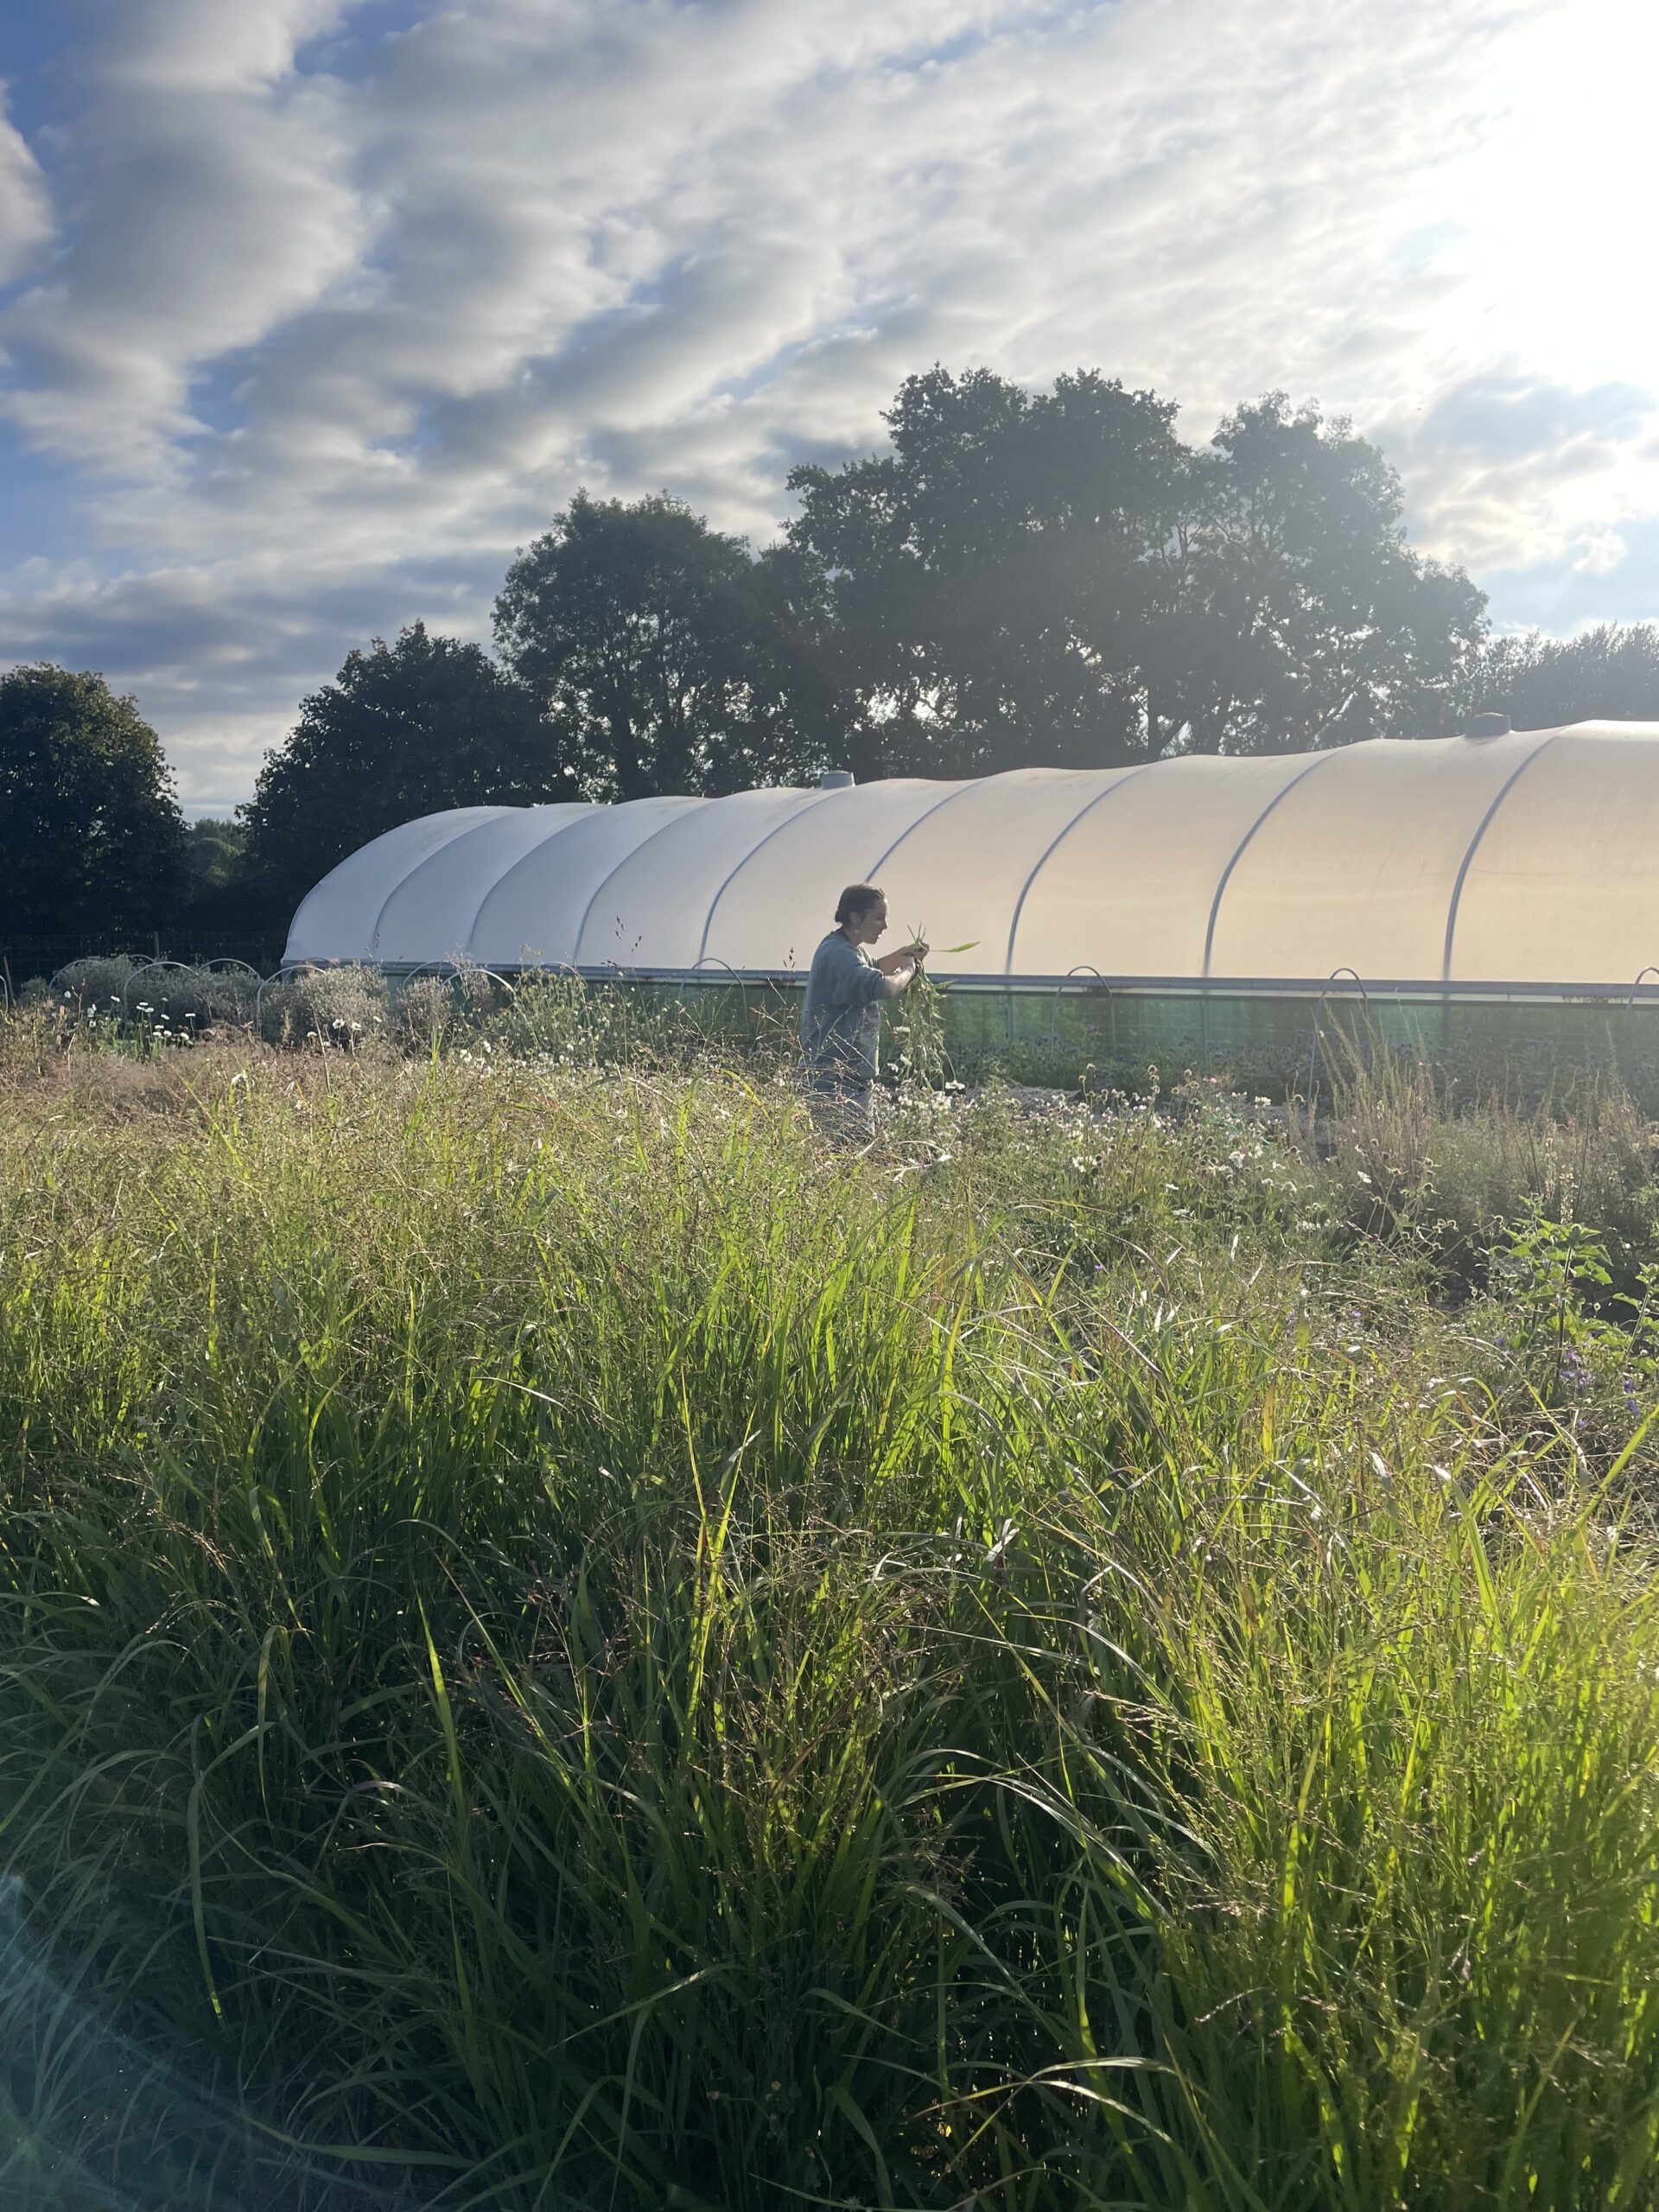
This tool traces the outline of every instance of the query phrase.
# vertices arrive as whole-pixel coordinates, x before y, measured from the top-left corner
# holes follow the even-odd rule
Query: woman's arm
[[[920,970],[927,949],[926,945],[919,942],[884,957],[874,963],[886,978],[885,995],[891,997],[902,994]]]
[[[920,966],[929,949],[925,943],[918,941],[874,960],[872,964],[891,978],[902,969],[909,971],[906,976],[906,982]]]

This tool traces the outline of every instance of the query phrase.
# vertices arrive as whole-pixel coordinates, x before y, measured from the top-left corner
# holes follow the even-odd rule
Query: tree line
[[[1098,766],[1185,752],[1265,753],[1448,734],[1476,710],[1504,710],[1519,728],[1605,715],[1659,720],[1659,626],[1605,626],[1569,640],[1489,636],[1484,595],[1461,569],[1427,559],[1408,543],[1398,475],[1348,423],[1274,394],[1230,414],[1203,448],[1178,438],[1173,403],[1085,371],[1034,394],[990,372],[935,369],[906,380],[887,416],[888,450],[835,467],[803,463],[787,477],[797,512],[779,538],[757,553],[665,493],[625,503],[577,494],[509,568],[493,608],[494,651],[413,625],[348,653],[336,679],[309,696],[234,823],[184,825],[156,734],[96,677],[37,664],[0,677],[0,851],[11,929],[106,938],[175,921],[181,906],[223,925],[274,926],[335,861],[398,821],[448,806],[731,791],[848,766],[861,778],[979,775],[1021,766]]]

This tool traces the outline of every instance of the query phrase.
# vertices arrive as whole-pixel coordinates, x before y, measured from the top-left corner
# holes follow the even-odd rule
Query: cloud
[[[1567,635],[1604,622],[1659,621],[1659,514],[1634,522],[1618,532],[1588,537],[1562,556],[1522,568],[1491,574],[1495,601],[1507,618],[1501,626],[1516,630],[1535,627],[1552,634]]]
[[[180,479],[188,472],[188,443],[201,429],[188,404],[192,378],[227,351],[257,341],[317,301],[356,266],[372,236],[368,207],[345,175],[351,146],[334,86],[292,79],[295,42],[340,12],[315,0],[256,0],[227,13],[206,1],[109,0],[74,73],[80,94],[73,119],[51,134],[62,238],[54,261],[0,313],[0,340],[14,366],[3,410],[35,444],[111,475]]]
[[[333,674],[348,646],[420,618],[439,631],[485,633],[500,568],[493,552],[470,567],[461,559],[409,558],[369,574],[331,565],[326,569],[328,640],[320,654],[319,579],[286,561],[256,550],[236,561],[101,574],[92,563],[25,562],[0,577],[0,664],[47,656],[105,672],[118,690],[134,690],[147,719],[166,735],[183,797],[194,806],[226,810],[250,791],[264,750],[283,740],[302,697]]]
[[[191,783],[246,789],[250,731],[277,732],[353,643],[421,613],[480,635],[505,563],[579,484],[625,495],[665,486],[756,538],[777,528],[791,461],[868,450],[899,379],[931,361],[986,362],[1033,383],[1090,364],[1183,399],[1193,437],[1240,398],[1279,385],[1350,411],[1405,468],[1426,541],[1516,569],[1552,554],[1594,564],[1637,508],[1649,396],[1618,375],[1573,380],[1494,343],[1462,310],[1480,248],[1447,179],[1505,128],[1503,67],[1516,28],[1566,17],[1558,0],[825,0],[796,10],[766,0],[98,0],[73,57],[73,95],[52,133],[0,157],[0,252],[11,159],[28,187],[16,289],[0,297],[0,407],[33,444],[85,474],[91,522],[75,561],[0,576],[0,652],[91,657],[138,690]]]
[[[43,174],[22,137],[7,118],[5,80],[0,79],[0,287],[22,275],[53,237],[54,229],[50,198]]]
[[[1410,486],[1421,537],[1482,568],[1504,570],[1534,567],[1567,555],[1584,574],[1605,574],[1617,565],[1621,543],[1611,526],[1629,516],[1659,508],[1659,463],[1653,451],[1659,394],[1631,383],[1616,380],[1577,389],[1504,363],[1459,380],[1441,391],[1415,420],[1385,426],[1382,440]]]

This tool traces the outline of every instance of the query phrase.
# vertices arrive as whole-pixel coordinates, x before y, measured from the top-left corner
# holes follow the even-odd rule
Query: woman
[[[807,1103],[821,1129],[836,1143],[862,1144],[875,1135],[874,1086],[879,1074],[880,1001],[903,993],[918,972],[929,948],[918,942],[876,959],[869,950],[887,928],[887,911],[884,893],[874,886],[855,883],[843,890],[835,916],[836,926],[817,948],[809,975],[800,1027]]]

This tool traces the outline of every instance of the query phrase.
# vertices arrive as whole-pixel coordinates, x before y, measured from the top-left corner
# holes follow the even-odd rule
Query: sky
[[[483,640],[505,567],[582,486],[607,497],[666,489],[759,546],[788,518],[787,470],[877,448],[882,409],[912,370],[987,365],[1034,387],[1086,365],[1180,401],[1182,434],[1203,441],[1230,407],[1274,388],[1351,417],[1402,473],[1413,542],[1471,569],[1500,629],[1659,617],[1659,318],[1648,155],[1659,30],[1653,0],[0,0],[0,667],[41,658],[103,671],[162,734],[188,813],[226,812],[348,650],[414,620]]]

